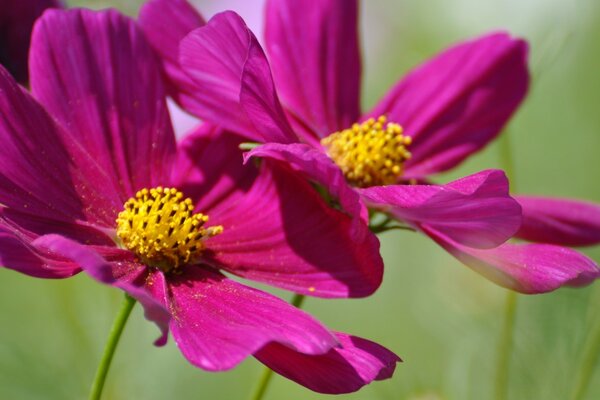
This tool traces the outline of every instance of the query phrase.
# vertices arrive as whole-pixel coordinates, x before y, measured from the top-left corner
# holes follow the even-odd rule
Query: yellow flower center
[[[359,187],[366,187],[380,185],[387,185],[396,183],[403,172],[403,163],[410,158],[411,154],[406,148],[411,142],[411,137],[402,135],[403,129],[398,123],[387,122],[386,116],[381,116],[376,120],[372,118],[360,124],[356,123],[351,128],[333,133],[321,140],[321,144],[325,147],[328,155],[342,170],[347,180],[352,184]]]
[[[193,213],[194,206],[190,198],[183,199],[184,194],[173,188],[156,187],[152,189],[144,189],[137,192],[135,198],[130,198],[124,205],[124,210],[119,213],[117,220],[117,234],[126,248],[132,251],[146,264],[168,272],[184,264],[195,261],[201,254],[205,247],[203,240],[223,232],[222,226],[216,226],[205,228],[204,224],[208,221],[208,216],[198,213]]]

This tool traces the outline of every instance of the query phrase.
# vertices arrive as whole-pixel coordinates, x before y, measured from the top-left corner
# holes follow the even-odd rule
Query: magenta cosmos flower
[[[390,378],[399,358],[385,348],[361,338],[330,331],[308,314],[269,294],[234,281],[220,271],[306,294],[323,297],[358,297],[371,294],[380,284],[383,270],[377,240],[365,224],[329,207],[312,187],[281,163],[272,162],[243,166],[238,148],[241,138],[206,125],[176,146],[165,102],[165,96],[155,56],[134,22],[113,11],[47,11],[35,25],[31,50],[31,94],[18,85],[5,70],[0,68],[0,204],[0,265],[29,275],[45,278],[64,278],[84,270],[101,282],[121,288],[144,304],[147,317],[157,323],[164,333],[157,343],[164,344],[169,329],[184,356],[195,365],[209,371],[229,370],[251,354],[277,372],[318,392],[335,393],[354,391],[373,380]]]
[[[2,65],[20,82],[27,82],[28,78],[28,68],[27,63],[31,32],[34,22],[42,13],[46,8],[56,8],[61,7],[61,2],[57,0],[0,0],[0,65]]]
[[[526,293],[541,293],[563,286],[589,283],[600,274],[595,262],[570,249],[548,244],[503,244],[508,238],[541,239],[547,243],[569,244],[559,238],[576,234],[575,243],[599,241],[600,215],[598,207],[573,201],[566,203],[550,199],[542,210],[535,205],[546,200],[519,198],[520,205],[508,195],[508,183],[502,171],[484,171],[445,185],[429,185],[430,175],[451,169],[495,138],[526,94],[529,79],[526,64],[527,44],[504,33],[494,33],[454,46],[414,70],[396,84],[373,109],[362,115],[359,108],[361,67],[357,30],[357,1],[331,0],[302,2],[291,0],[267,0],[265,41],[269,61],[258,42],[239,16],[231,11],[216,15],[208,23],[184,0],[151,0],[141,9],[140,22],[151,43],[162,56],[164,71],[171,96],[191,113],[264,144],[248,154],[287,162],[291,167],[327,188],[348,213],[364,215],[363,203],[428,235],[462,262],[502,286]],[[590,222],[584,209],[593,211]],[[521,224],[521,207],[525,221]]]

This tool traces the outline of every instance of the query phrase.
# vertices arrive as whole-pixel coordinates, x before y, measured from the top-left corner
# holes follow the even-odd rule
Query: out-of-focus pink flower
[[[521,221],[521,206],[508,194],[508,183],[502,171],[484,171],[445,185],[428,185],[430,175],[450,169],[487,144],[499,133],[526,94],[529,80],[526,62],[527,44],[502,32],[489,34],[454,46],[413,70],[396,84],[372,110],[362,114],[359,105],[361,67],[357,29],[357,2],[352,0],[299,1],[291,0],[271,0],[267,1],[265,39],[269,61],[258,41],[239,16],[232,12],[219,13],[207,23],[186,1],[150,0],[141,11],[140,24],[163,60],[164,70],[174,98],[193,114],[264,144],[250,151],[246,157],[262,157],[286,162],[295,170],[324,186],[349,214],[365,216],[362,204],[384,212],[426,234],[467,265],[503,286],[526,293],[546,292],[564,285],[588,283],[600,275],[595,262],[567,248],[502,244],[518,232]],[[161,28],[174,21],[168,37]]]
[[[234,281],[220,271],[305,294],[323,297],[359,297],[371,294],[381,283],[382,266],[377,239],[364,223],[326,205],[312,187],[283,164],[272,160],[259,166],[243,165],[239,144],[243,138],[207,124],[176,145],[155,55],[134,22],[114,11],[47,11],[36,23],[31,41],[31,94],[21,87],[0,67],[0,216],[0,265],[39,278],[65,278],[83,270],[101,282],[121,288],[143,304],[147,317],[157,323],[164,333],[156,344],[164,344],[169,329],[183,354],[194,366],[213,371],[229,370],[251,354],[280,373],[314,390],[335,393],[353,391],[372,381],[391,376],[399,357],[373,342],[330,331],[308,314],[269,294]],[[293,366],[281,362],[286,356],[295,360]]]
[[[57,8],[62,6],[60,0],[0,0],[0,65],[3,65],[15,78],[18,82],[27,82],[28,78],[28,53],[32,28],[35,21],[47,8]]]

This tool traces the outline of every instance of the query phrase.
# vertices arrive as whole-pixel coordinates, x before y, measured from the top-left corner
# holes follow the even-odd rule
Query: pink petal
[[[0,264],[2,267],[14,270],[30,276],[49,279],[66,278],[77,274],[80,270],[77,264],[70,261],[51,252],[38,249],[30,244],[29,240],[25,239],[17,233],[0,224]]]
[[[30,42],[31,30],[36,19],[42,14],[45,9],[52,7],[60,7],[61,3],[57,0],[2,0],[0,4],[1,15],[0,16],[0,25],[2,32],[0,39],[0,65],[2,65],[14,76],[17,81],[24,83],[28,81],[28,65],[27,61]]]
[[[527,68],[527,44],[523,40],[513,39],[504,33],[495,33],[462,43],[447,50],[414,70],[398,83],[369,114],[373,116],[387,115],[388,119],[403,126],[407,135],[414,139],[410,149],[413,156],[406,164],[406,176],[417,177],[447,170],[462,162],[466,157],[482,148],[499,133],[523,99],[527,91],[529,80]]]
[[[181,275],[172,275],[169,280],[171,297],[168,306],[173,315],[170,326],[173,336],[184,356],[193,364],[206,370],[219,371],[233,368],[245,358],[269,343],[276,342],[306,354],[324,354],[337,344],[337,340],[327,329],[306,313],[267,293],[241,285],[207,268],[200,266],[188,266]]]
[[[297,140],[288,123],[276,94],[268,62],[256,38],[237,14],[229,11],[215,15],[206,26],[195,30],[182,41],[180,47],[180,64],[196,85],[192,88],[182,89],[195,95],[193,104],[184,104],[190,111],[201,118],[242,134],[254,140],[259,140],[289,143]]]
[[[105,227],[113,226],[117,210],[122,204],[112,187],[112,183],[89,155],[69,139],[65,133],[27,92],[18,86],[5,70],[0,67],[0,140],[0,204],[19,212],[45,219],[71,223],[78,222]]]
[[[145,267],[134,263],[131,259],[131,253],[123,251],[124,255],[122,260],[111,263],[102,257],[98,252],[91,248],[59,235],[50,234],[39,238],[32,244],[39,249],[46,249],[70,260],[78,265],[93,278],[102,283],[116,287],[121,289],[140,302],[144,308],[146,318],[158,326],[162,334],[155,342],[156,346],[164,345],[167,339],[168,331],[168,326],[171,316],[165,307],[143,286],[147,283],[147,279],[142,278],[147,272]]]
[[[309,145],[297,143],[288,145],[273,143],[268,143],[252,150],[245,154],[246,163],[251,157],[263,157],[285,162],[294,170],[302,173],[310,180],[314,181],[323,186],[340,204],[343,210],[355,218],[357,225],[357,232],[360,232],[361,223],[368,220],[368,213],[366,208],[362,203],[359,196],[348,184],[340,168],[325,154]]]
[[[185,93],[185,89],[193,86],[193,82],[181,69],[179,65],[179,43],[186,35],[195,29],[205,25],[204,19],[187,0],[150,0],[142,6],[138,20],[140,26],[149,42],[160,56],[162,63],[169,93],[180,105],[187,104],[194,101],[194,94]]]
[[[353,230],[353,221],[349,216],[325,204],[320,196],[306,180],[279,164],[266,161],[259,177],[249,192],[233,204],[223,204],[210,213],[211,222],[225,227],[223,233],[207,240],[207,247],[211,250],[210,262],[233,273],[247,278],[264,282],[300,293],[323,297],[362,297],[372,294],[381,283],[383,267],[377,237],[370,233],[364,223],[359,238]]]
[[[258,171],[254,166],[243,166],[242,152],[238,146],[245,140],[241,136],[205,123],[183,139],[178,145],[178,152],[171,180],[172,184],[181,190],[194,201],[197,210],[211,216],[211,210],[221,203],[235,203],[237,198],[244,195],[249,189],[256,178]]]
[[[358,44],[357,19],[357,0],[314,0],[308,1],[286,0],[271,0],[267,2],[266,17],[266,48],[269,55],[277,88],[284,104],[302,123],[314,135],[321,137],[350,126],[359,119],[360,80],[361,66]]]
[[[394,185],[368,188],[359,190],[366,202],[371,206],[387,213],[420,229],[437,231],[464,245],[479,248],[487,248],[494,247],[506,241],[517,231],[521,222],[521,209],[517,202],[508,195],[508,182],[503,172],[498,170],[486,170],[444,185]]]
[[[526,294],[533,294],[549,292],[564,286],[581,286],[589,284],[600,276],[600,270],[594,261],[583,255],[571,249],[552,245],[532,244],[505,244],[493,249],[485,250],[479,250],[460,245],[449,238],[430,230],[426,232],[443,247],[464,264],[501,286]]]
[[[328,353],[321,355],[308,355],[297,352],[280,344],[269,344],[255,354],[258,359],[274,371],[314,391],[329,394],[338,394],[354,392],[375,380],[388,379],[393,375],[397,362],[402,361],[399,357],[384,347],[365,339],[337,332],[336,335],[342,347],[331,349]]]
[[[536,242],[569,246],[586,246],[600,243],[600,205],[593,203],[570,199],[551,198],[527,196],[517,196],[516,198],[523,210],[523,222],[519,231],[516,236],[523,239]]]
[[[38,22],[33,32],[31,54],[31,80],[32,92],[64,128],[71,134],[71,138],[93,155],[97,164],[119,185],[119,192],[123,202],[141,187],[153,187],[166,182],[175,148],[175,142],[165,101],[165,97],[155,56],[133,21],[112,10],[97,12],[80,9],[66,11],[48,11]]]

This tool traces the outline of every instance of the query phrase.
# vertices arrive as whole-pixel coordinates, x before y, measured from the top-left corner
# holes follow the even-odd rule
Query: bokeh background
[[[533,84],[527,100],[508,127],[515,166],[514,193],[577,197],[600,202],[600,46],[600,3],[594,0],[429,0],[369,0],[361,4],[362,42],[365,66],[364,105],[371,106],[404,72],[452,43],[495,29],[505,29],[530,41]],[[410,232],[393,231],[382,235],[382,251],[387,267],[382,288],[368,300],[307,300],[305,308],[333,328],[369,338],[394,350],[405,359],[391,380],[379,382],[343,399],[483,400],[492,398],[498,338],[502,326],[505,292],[460,264],[426,238]],[[84,275],[62,281],[38,280],[0,269],[0,399],[74,399],[85,398],[113,318],[122,298],[121,292],[97,284]],[[568,399],[584,348],[600,325],[600,283],[584,289],[563,289],[543,296],[519,296],[515,332],[515,350],[510,359],[509,399]],[[144,320],[138,306],[125,331],[106,386],[105,399],[247,399],[262,371],[262,365],[251,358],[231,372],[215,374],[203,372],[187,363],[172,341],[164,348],[155,348],[156,328]],[[255,31],[262,32],[262,0],[198,0],[194,2],[206,17],[229,7],[238,11]],[[497,142],[450,174],[439,176],[440,183],[481,169],[501,167]],[[326,399],[276,375],[265,399]],[[116,7],[135,16],[142,1],[120,1],[67,0],[69,5],[95,8]],[[600,399],[600,368],[597,369],[586,399]],[[585,252],[600,262],[600,248],[590,248]],[[177,118],[180,127],[190,123]]]

